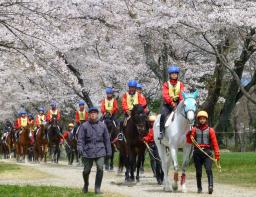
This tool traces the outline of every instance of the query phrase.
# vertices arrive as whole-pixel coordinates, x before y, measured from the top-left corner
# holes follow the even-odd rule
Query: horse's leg
[[[186,192],[187,191],[186,186],[186,169],[189,163],[191,151],[192,151],[192,145],[187,143],[184,145],[183,152],[183,156],[182,171],[181,182],[182,192]]]
[[[71,166],[73,163],[75,151],[73,149],[71,152]]]
[[[135,150],[132,150],[129,155],[130,174],[131,181],[134,181],[135,180],[134,175],[134,173],[136,165],[136,155]]]
[[[58,163],[60,156],[60,147],[58,143],[57,148],[57,163]]]
[[[141,169],[141,167],[143,163],[143,161],[145,157],[145,153],[142,151],[140,151],[137,156],[138,160],[137,161],[137,169],[136,180],[139,181],[140,177],[139,176]],[[135,157],[136,159],[136,156]]]
[[[170,145],[170,150],[172,158],[174,170],[174,181],[172,185],[173,190],[176,191],[178,190],[178,165],[177,154],[178,150],[177,152],[177,146],[173,144]]]
[[[162,168],[164,175],[164,191],[172,191],[171,187],[170,186],[170,180],[168,174],[169,174],[170,160],[171,162],[170,157],[170,153],[168,152],[167,151],[165,146],[161,145],[157,147],[159,148],[158,149],[159,155],[161,159],[162,164]]]
[[[113,163],[115,151],[113,150],[115,150],[114,145],[112,149],[112,154],[110,160],[110,170],[113,170]]]

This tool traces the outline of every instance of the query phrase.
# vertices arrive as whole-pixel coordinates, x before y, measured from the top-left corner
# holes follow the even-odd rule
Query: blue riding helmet
[[[136,87],[138,89],[142,89],[143,87],[143,85],[138,83]]]
[[[105,90],[106,94],[113,94],[113,89],[111,87],[107,87]]]
[[[45,108],[41,107],[39,108],[39,112],[43,112],[44,114],[44,109]]]
[[[88,111],[89,113],[93,112],[97,112],[98,114],[99,111],[97,107],[90,107]]]
[[[136,87],[137,85],[137,81],[136,80],[132,80],[128,82],[128,87]]]
[[[26,115],[28,113],[26,111],[22,111],[21,110],[20,115]]]
[[[28,114],[29,119],[30,118],[34,118],[33,114]]]
[[[51,102],[50,106],[52,107],[56,107],[57,105],[58,104],[54,101],[52,102]]]
[[[79,106],[81,106],[85,105],[85,102],[82,100],[79,101]]]
[[[180,68],[178,66],[174,65],[170,66],[168,68],[168,73],[170,74],[175,73],[179,73],[180,72]]]

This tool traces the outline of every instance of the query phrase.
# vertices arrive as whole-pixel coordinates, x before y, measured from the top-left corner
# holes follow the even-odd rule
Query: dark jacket
[[[112,153],[110,139],[109,134],[107,128],[103,122],[98,121],[94,123],[89,121],[87,121],[81,125],[78,135],[78,142],[77,146],[78,150],[82,157],[89,158],[97,158],[107,156],[111,156]]]

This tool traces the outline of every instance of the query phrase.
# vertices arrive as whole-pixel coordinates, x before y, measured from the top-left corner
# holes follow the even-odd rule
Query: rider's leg
[[[171,113],[172,110],[171,107],[165,104],[164,104],[161,111],[160,122],[160,131],[158,139],[160,140],[163,139],[165,131],[165,121],[168,114]]]

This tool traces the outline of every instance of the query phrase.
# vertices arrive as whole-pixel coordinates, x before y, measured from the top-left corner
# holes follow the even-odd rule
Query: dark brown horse
[[[145,153],[145,151],[146,147],[143,141],[143,137],[148,133],[148,126],[147,115],[144,111],[143,107],[139,105],[135,105],[127,122],[126,128],[124,133],[126,140],[127,152],[129,161],[129,165],[127,175],[129,172],[129,178],[128,180],[132,181],[136,180],[134,179],[134,173],[136,169],[136,179],[138,182],[139,180],[140,167]]]
[[[22,128],[16,131],[18,136],[18,138],[16,144],[16,158],[17,162],[22,162],[27,160],[28,150],[29,140],[29,133],[30,131],[29,126],[25,126],[27,127],[22,127]]]
[[[106,157],[105,160],[105,169],[108,170],[113,170],[113,166],[114,156],[115,153],[117,148],[115,143],[117,139],[117,136],[119,132],[119,128],[116,122],[112,119],[112,115],[109,113],[108,113],[104,116],[103,120],[108,130],[110,137],[111,144],[112,154],[110,158]]]
[[[57,163],[59,163],[58,162],[60,155],[60,142],[62,137],[61,130],[60,126],[58,122],[57,117],[56,115],[53,115],[51,121],[48,126],[47,130],[47,134],[49,139],[49,148],[50,156],[52,160],[52,162]]]
[[[1,146],[3,154],[5,159],[11,158],[11,152],[14,151],[15,147],[15,142],[14,129],[11,124],[10,126],[8,126],[7,130],[3,135],[1,141]]]
[[[44,158],[44,162],[47,162],[48,144],[48,139],[47,139],[45,123],[42,123],[38,129],[37,130],[35,134],[35,140],[34,149],[35,161],[38,162],[42,161]]]

